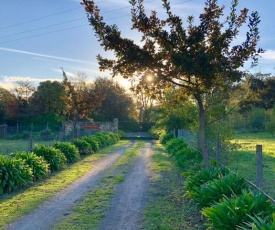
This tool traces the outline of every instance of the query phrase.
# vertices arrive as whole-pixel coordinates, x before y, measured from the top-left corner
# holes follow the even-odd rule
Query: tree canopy
[[[83,0],[88,18],[95,31],[98,40],[106,51],[110,50],[114,52],[116,58],[112,59],[103,58],[100,54],[97,57],[101,70],[107,70],[111,71],[113,76],[120,75],[129,79],[138,78],[141,83],[149,73],[154,79],[155,90],[162,90],[168,84],[173,84],[185,89],[185,94],[193,96],[197,103],[199,110],[199,137],[200,147],[203,157],[205,167],[209,164],[206,146],[205,133],[206,123],[204,94],[211,94],[216,87],[226,91],[227,86],[235,82],[239,82],[245,73],[240,69],[250,57],[252,60],[252,65],[256,65],[258,56],[263,50],[257,48],[257,44],[260,38],[259,34],[258,25],[260,22],[259,14],[255,12],[248,14],[249,10],[245,8],[237,12],[238,0],[233,0],[231,6],[228,16],[224,17],[224,6],[219,6],[217,0],[206,0],[205,5],[204,12],[199,15],[199,25],[194,25],[194,19],[191,15],[187,18],[188,26],[184,28],[182,19],[171,11],[170,1],[162,0],[163,6],[167,16],[165,19],[160,19],[157,15],[157,11],[152,11],[149,17],[146,13],[143,0],[131,0],[132,28],[142,33],[142,45],[138,45],[136,41],[121,37],[120,31],[116,25],[109,25],[105,23],[98,7],[96,6],[94,1],[87,0]],[[239,33],[241,27],[246,24],[247,26],[246,37],[242,43],[235,45],[235,41]]]

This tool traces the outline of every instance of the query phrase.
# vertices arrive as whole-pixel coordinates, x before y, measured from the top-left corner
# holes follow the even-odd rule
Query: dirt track
[[[141,229],[142,219],[141,212],[146,203],[147,196],[147,192],[149,180],[149,169],[151,150],[151,144],[147,143],[142,150],[131,171],[128,175],[123,183],[121,183],[117,190],[116,195],[111,202],[111,207],[103,220],[99,229],[102,230],[130,230]]]
[[[46,202],[31,213],[21,218],[17,221],[9,225],[6,229],[13,230],[49,230],[65,216],[69,214],[71,209],[81,201],[82,196],[92,188],[102,176],[107,169],[122,156],[128,145],[99,160],[87,174],[59,193],[52,199]],[[146,196],[148,184],[148,180],[149,172],[148,168],[151,151],[151,143],[147,143],[136,160],[134,165],[127,176],[124,182],[119,185],[115,196],[111,202],[111,208],[106,214],[100,225],[100,230],[116,229],[123,230],[132,229],[130,230],[141,229],[140,225],[142,221],[140,212],[146,203]]]

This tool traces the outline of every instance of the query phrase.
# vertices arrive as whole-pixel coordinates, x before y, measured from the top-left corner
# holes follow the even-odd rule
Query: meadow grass
[[[91,169],[93,162],[97,161],[100,158],[120,147],[130,142],[124,139],[124,141],[120,141],[116,144],[105,148],[99,151],[98,153],[90,155],[75,163],[68,166],[68,168],[62,171],[54,173],[48,178],[42,181],[34,183],[31,187],[15,192],[8,194],[3,195],[0,199],[0,211],[1,215],[0,222],[0,229],[4,229],[4,226],[22,216],[27,213],[33,210],[45,201],[53,197],[56,193],[60,191],[72,183]]]
[[[135,158],[139,155],[140,149],[144,146],[145,142],[140,141],[135,143],[132,147],[127,149],[124,155],[114,164],[106,171],[103,177],[95,188],[90,191],[84,196],[83,201],[74,208],[72,213],[67,216],[59,223],[53,228],[56,230],[62,229],[71,230],[94,229],[98,227],[103,217],[105,212],[109,209],[111,200],[115,193],[118,184],[124,181],[125,175],[127,174],[128,170],[134,163]]]
[[[238,171],[239,172],[252,182],[255,183],[256,179],[256,145],[262,145],[263,153],[264,175],[264,179],[263,190],[268,193],[271,197],[275,198],[275,137],[273,137],[268,133],[250,133],[248,134],[237,134],[232,142],[237,144],[239,146],[238,150],[230,153],[228,157],[227,166],[234,171]]]

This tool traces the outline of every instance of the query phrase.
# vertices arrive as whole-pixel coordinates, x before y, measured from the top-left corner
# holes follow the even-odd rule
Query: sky
[[[0,86],[11,90],[18,81],[29,81],[33,86],[37,86],[41,82],[48,80],[62,80],[62,76],[61,67],[71,76],[78,73],[84,73],[88,76],[87,81],[93,81],[96,77],[103,76],[110,76],[109,73],[99,72],[96,55],[100,54],[104,57],[111,57],[112,53],[104,51],[94,35],[93,29],[89,24],[83,6],[80,5],[80,0],[16,0],[10,1],[2,0],[0,3]],[[273,25],[275,21],[275,4],[274,0],[267,0],[263,1],[253,0],[239,0],[239,9],[247,7],[250,11],[258,11],[261,17],[260,30],[261,39],[258,46],[267,51],[262,56],[259,61],[259,65],[251,70],[247,64],[247,70],[252,73],[258,72],[275,74],[275,26]],[[123,36],[138,40],[139,36],[137,32],[131,30],[131,18],[130,11],[131,7],[127,0],[97,0],[96,2],[100,8],[103,16],[108,24],[117,24],[121,31]],[[170,0],[172,11],[182,17],[184,23],[188,15],[194,15],[195,19],[202,12],[204,5],[204,0]],[[144,0],[148,13],[152,10],[158,11],[161,18],[164,14],[161,5],[161,0]],[[231,0],[218,0],[219,4],[225,5],[227,11],[230,6]],[[245,29],[237,39],[237,42],[242,42],[245,35]],[[126,86],[127,81],[119,77],[114,79]]]

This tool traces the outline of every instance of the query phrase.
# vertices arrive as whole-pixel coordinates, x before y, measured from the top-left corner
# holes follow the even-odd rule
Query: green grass
[[[239,149],[235,152],[230,153],[228,159],[227,166],[231,169],[239,172],[245,176],[249,180],[254,183],[256,179],[256,145],[262,145],[263,147],[264,181],[263,190],[268,193],[271,197],[275,198],[275,138],[270,135],[272,134],[266,133],[252,133],[250,134],[239,134],[235,136],[235,140],[233,142],[239,145]]]
[[[30,140],[28,139],[13,140],[5,139],[0,139],[0,154],[5,154],[3,155],[9,154],[13,152],[20,151],[29,151],[30,147]],[[35,145],[36,144],[53,145],[54,141],[53,140],[45,141],[37,140],[33,140],[33,148]]]
[[[188,230],[203,229],[203,227],[199,220],[199,212],[195,208],[190,205],[189,200],[183,197],[185,192],[184,188],[182,172],[176,165],[174,161],[165,151],[161,145],[157,144],[154,149],[154,153],[152,160],[151,169],[153,173],[151,180],[152,185],[149,192],[149,202],[144,211],[144,224],[143,228],[147,230],[174,230],[183,229]]]
[[[80,161],[76,163],[69,165],[67,169],[60,172],[54,174],[50,177],[40,182],[36,183],[32,186],[24,190],[4,195],[0,199],[0,211],[1,215],[0,222],[0,229],[3,229],[4,226],[13,221],[19,217],[31,211],[37,207],[46,200],[47,200],[54,196],[55,194],[63,189],[90,170],[93,163],[100,158],[113,151],[117,148],[122,146],[128,143],[130,141],[119,141],[117,144],[107,147],[101,150],[96,154],[90,155],[86,157]]]
[[[144,144],[144,142],[139,141],[132,147],[127,149],[124,155],[113,165],[108,169],[96,188],[92,189],[91,191],[86,194],[82,202],[74,208],[73,213],[64,218],[54,229],[56,230],[63,229],[69,230],[86,229],[95,229],[99,225],[102,218],[104,217],[104,213],[109,209],[110,203],[111,198],[114,196],[116,188],[118,184],[124,181],[124,178],[128,170],[133,164],[135,159],[138,155],[140,151]]]

